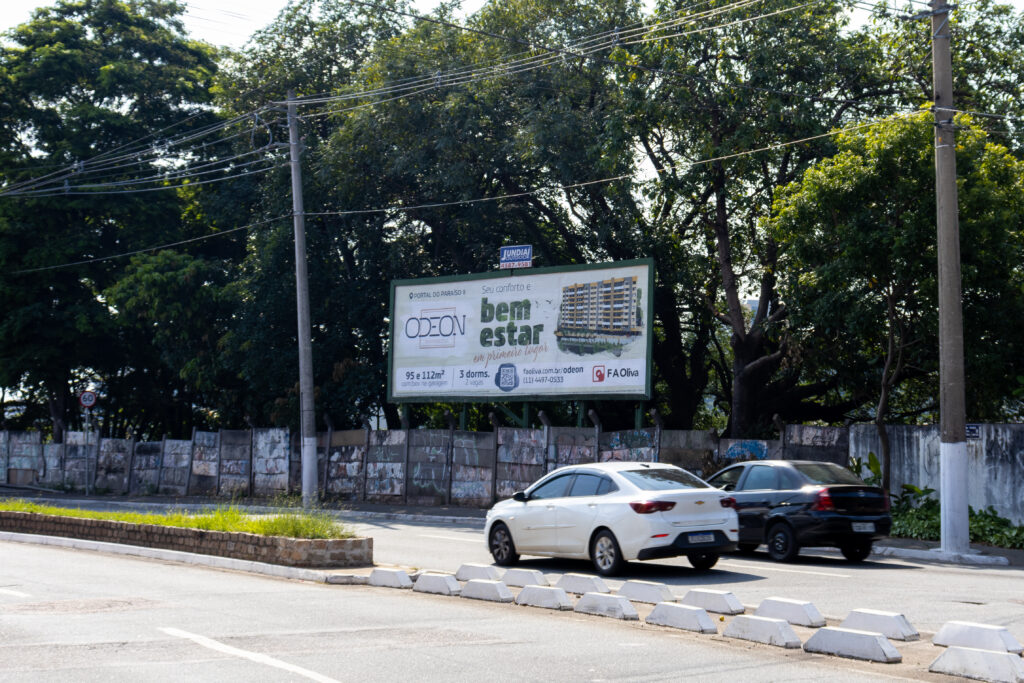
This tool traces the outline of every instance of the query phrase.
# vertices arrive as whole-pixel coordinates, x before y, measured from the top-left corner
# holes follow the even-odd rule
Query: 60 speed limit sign
[[[79,403],[84,408],[91,408],[97,403],[97,395],[91,391],[83,391],[79,396]]]

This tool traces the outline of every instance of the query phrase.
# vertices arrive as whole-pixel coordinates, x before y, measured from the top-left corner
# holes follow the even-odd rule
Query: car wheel
[[[502,566],[508,566],[513,565],[519,560],[519,556],[516,552],[514,543],[509,530],[505,524],[499,522],[494,525],[490,531],[488,545],[493,558],[496,564]]]
[[[600,530],[592,539],[590,546],[590,556],[594,567],[598,574],[605,576],[613,576],[619,573],[625,564],[619,545],[613,534],[607,530]]]
[[[781,562],[791,562],[795,560],[799,554],[800,548],[792,528],[787,524],[779,522],[772,526],[769,531],[767,539],[767,546],[769,554],[774,561]]]
[[[872,541],[858,541],[842,545],[840,549],[844,557],[851,562],[861,562],[869,556],[872,550]]]
[[[745,554],[749,554],[754,553],[760,544],[754,543],[740,543],[736,546],[739,552]]]
[[[699,553],[692,553],[687,556],[688,560],[693,567],[698,570],[709,570],[716,564],[719,559],[719,555],[715,553],[701,552]]]

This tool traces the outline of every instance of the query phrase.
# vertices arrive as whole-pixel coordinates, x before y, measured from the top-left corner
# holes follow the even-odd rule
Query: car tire
[[[871,553],[873,545],[871,541],[857,541],[841,545],[840,549],[843,555],[848,561],[856,563],[864,561]]]
[[[614,576],[621,572],[625,564],[620,547],[614,535],[608,529],[602,529],[593,536],[590,545],[590,557],[596,572],[602,576]]]
[[[769,554],[774,561],[781,562],[792,562],[797,558],[800,548],[793,530],[787,523],[779,522],[770,527],[766,541]]]
[[[703,571],[711,569],[715,565],[719,559],[719,555],[715,553],[705,552],[687,554],[688,560],[694,569]]]
[[[508,528],[505,524],[498,522],[493,525],[489,533],[488,546],[495,563],[500,566],[510,566],[517,563],[520,556],[516,551],[513,539]]]
[[[743,554],[750,554],[754,553],[760,544],[756,543],[739,543],[737,546],[738,551]]]

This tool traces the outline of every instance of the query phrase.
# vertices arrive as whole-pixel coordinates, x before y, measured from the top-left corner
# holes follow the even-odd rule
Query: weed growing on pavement
[[[230,532],[239,532],[270,536],[283,536],[306,539],[327,539],[350,538],[354,536],[353,532],[326,512],[293,510],[281,514],[261,515],[247,514],[234,505],[221,506],[206,512],[173,511],[165,513],[103,512],[44,505],[21,499],[0,500],[0,511],[11,511],[105,520]]]

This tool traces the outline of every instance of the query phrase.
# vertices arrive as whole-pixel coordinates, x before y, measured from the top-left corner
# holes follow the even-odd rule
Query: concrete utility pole
[[[965,423],[965,385],[958,205],[950,34],[949,16],[953,8],[944,0],[931,0],[931,26],[932,30],[937,230],[940,379],[940,446],[941,552],[964,553],[969,551],[969,521],[967,497],[968,468]]]
[[[299,358],[301,463],[302,496],[303,507],[308,509],[317,501],[317,463],[312,358],[311,330],[304,223],[304,208],[300,157],[301,153],[294,91],[289,90],[287,113],[289,132],[293,210]]]

